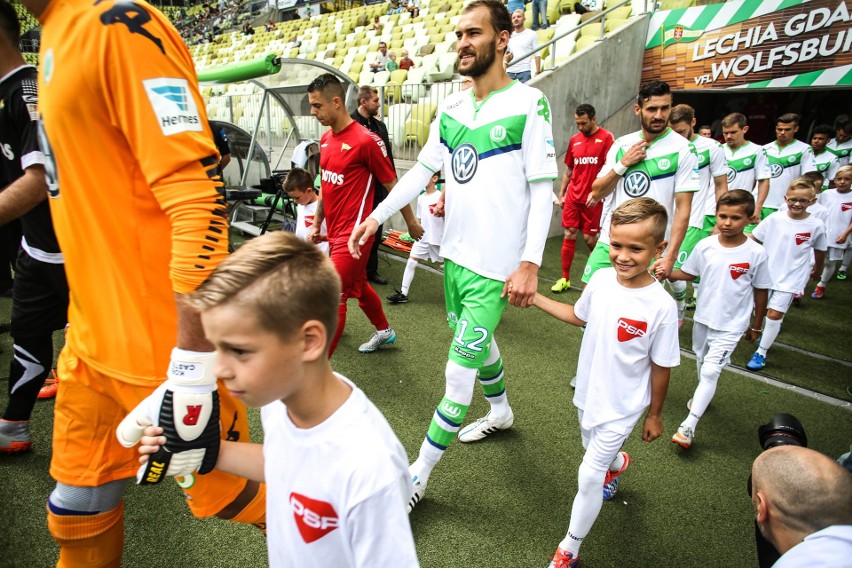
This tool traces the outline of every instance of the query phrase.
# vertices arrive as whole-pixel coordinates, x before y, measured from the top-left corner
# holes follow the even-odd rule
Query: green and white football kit
[[[723,147],[728,168],[727,177],[728,190],[739,189],[750,191],[757,202],[758,192],[757,186],[759,181],[768,180],[770,175],[765,153],[763,147],[747,140],[743,145],[733,150],[727,143]],[[745,229],[745,233],[751,233],[755,225],[750,224]]]
[[[833,153],[827,149],[819,154],[814,153],[814,163],[815,171],[819,172],[824,178],[822,190],[828,189],[830,184],[833,180],[841,164],[839,158]]]
[[[805,173],[816,170],[813,152],[810,146],[798,140],[795,140],[782,148],[774,141],[763,146],[770,175],[769,189],[767,197],[762,205],[761,218],[765,218],[779,209],[791,182]]]
[[[697,158],[699,175],[699,190],[693,196],[688,228],[681,245],[673,269],[681,268],[698,242],[710,235],[715,225],[716,196],[715,191],[715,178],[726,175],[728,170],[724,152],[719,143],[712,139],[697,135],[690,143]]]
[[[597,270],[611,265],[609,258],[609,230],[612,212],[624,202],[634,198],[646,196],[654,199],[665,207],[669,215],[669,220],[666,235],[667,239],[671,230],[674,210],[675,194],[682,192],[697,192],[699,188],[698,166],[697,159],[687,140],[667,127],[665,132],[655,139],[646,149],[646,159],[628,168],[617,184],[611,196],[603,221],[599,240],[589,257],[581,280],[586,284]],[[606,163],[597,177],[602,177],[608,174],[631,146],[640,141],[643,135],[641,130],[616,139],[608,154]]]
[[[849,139],[841,143],[838,143],[836,137],[827,144],[826,149],[834,154],[839,160],[839,166],[848,165],[850,162],[850,154],[852,154],[852,139]]]
[[[552,183],[557,174],[549,101],[539,90],[515,81],[478,102],[472,89],[448,96],[441,104],[417,163],[369,217],[381,222],[416,196],[433,172],[444,170],[445,220],[441,249],[445,262],[445,290],[448,323],[455,332],[447,359],[445,395],[436,409],[416,462],[410,467],[415,487],[409,507],[413,507],[422,496],[429,474],[459,430],[468,411],[477,377],[491,406],[489,415],[459,433],[461,441],[475,441],[494,431],[509,427],[514,419],[506,398],[503,364],[493,335],[508,301],[501,297],[505,281],[524,262],[540,265],[552,213]],[[474,425],[478,430],[466,439],[463,433]]]

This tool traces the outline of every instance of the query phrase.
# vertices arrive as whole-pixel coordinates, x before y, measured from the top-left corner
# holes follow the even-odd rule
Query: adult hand
[[[354,229],[348,242],[348,248],[350,253],[355,259],[359,259],[361,255],[361,248],[371,236],[375,234],[379,226],[376,220],[369,217]]]
[[[647,157],[646,149],[648,144],[645,140],[641,140],[629,147],[627,151],[622,157],[620,161],[625,166],[630,167],[637,164],[642,161]]]
[[[529,262],[522,262],[518,269],[513,272],[505,281],[501,297],[509,297],[509,301],[513,306],[520,307],[529,307],[533,305],[535,295],[537,291],[538,279],[538,266]],[[509,294],[510,288],[512,293]]]

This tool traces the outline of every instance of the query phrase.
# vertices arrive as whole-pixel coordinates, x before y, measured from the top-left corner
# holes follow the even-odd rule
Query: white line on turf
[[[779,388],[790,391],[839,408],[852,412],[852,403],[825,395],[814,391],[793,385],[756,373],[751,372],[738,366],[728,365],[725,369],[742,376]],[[807,355],[852,367],[851,363],[784,344],[784,347]],[[443,275],[443,271],[424,264],[419,263],[417,268],[431,272],[438,275]],[[407,262],[407,258],[384,251],[379,252],[386,257],[401,262]],[[692,351],[685,349],[681,349],[681,354],[695,361],[696,357]],[[541,281],[554,282],[554,280],[543,277],[539,277]],[[582,290],[573,286],[571,289]],[[782,346],[776,342],[774,346]]]

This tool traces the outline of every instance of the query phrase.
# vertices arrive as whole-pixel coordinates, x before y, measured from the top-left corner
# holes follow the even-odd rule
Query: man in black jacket
[[[359,88],[358,99],[359,107],[350,115],[353,119],[380,137],[383,141],[387,150],[388,157],[394,166],[394,161],[387,129],[383,122],[377,119],[381,105],[377,89],[366,85]],[[379,285],[387,285],[387,280],[378,275],[378,248],[381,240],[382,226],[377,229],[377,237],[374,241],[367,264],[367,277],[370,282]],[[376,180],[374,196],[374,207],[386,198],[388,193],[385,187]]]

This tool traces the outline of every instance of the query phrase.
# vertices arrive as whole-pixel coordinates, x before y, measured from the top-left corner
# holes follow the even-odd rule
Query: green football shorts
[[[493,336],[508,302],[508,298],[501,298],[504,282],[485,277],[445,259],[444,274],[444,285],[448,324],[455,332],[448,356],[450,360],[464,367],[478,369],[482,367],[488,357]]]

